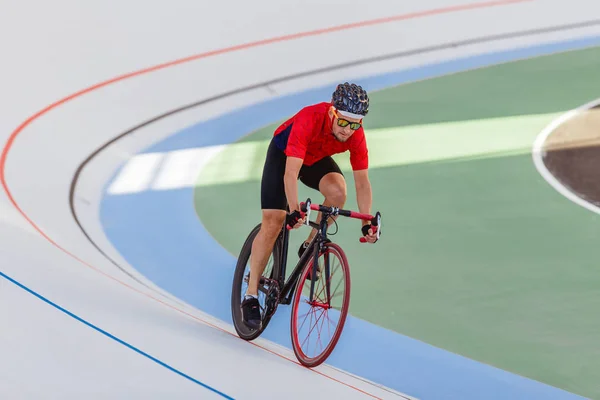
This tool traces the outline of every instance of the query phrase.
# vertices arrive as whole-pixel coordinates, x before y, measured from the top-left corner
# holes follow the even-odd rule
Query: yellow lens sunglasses
[[[352,130],[357,130],[363,125],[359,122],[351,122],[343,118],[340,118],[339,114],[338,114],[336,109],[332,109],[334,114],[337,118],[337,125],[341,127],[345,127],[349,125]]]

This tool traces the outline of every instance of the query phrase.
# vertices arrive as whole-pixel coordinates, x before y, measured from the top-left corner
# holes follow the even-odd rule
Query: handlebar
[[[380,212],[376,212],[375,216],[368,214],[361,213],[349,210],[346,210],[336,207],[313,204],[312,203],[309,197],[306,202],[300,203],[300,211],[306,214],[306,222],[307,226],[310,216],[310,210],[322,212],[333,215],[339,215],[371,222],[371,228],[376,235],[378,240],[380,236],[381,224],[381,216]],[[360,237],[359,241],[364,244],[366,241],[365,237]]]

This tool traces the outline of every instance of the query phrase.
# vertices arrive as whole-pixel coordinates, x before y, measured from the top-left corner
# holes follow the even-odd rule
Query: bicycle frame
[[[309,220],[309,226],[317,229],[317,233],[310,243],[306,250],[295,266],[293,271],[287,281],[285,281],[287,262],[287,256],[289,244],[289,230],[284,226],[279,240],[283,241],[282,246],[282,250],[279,261],[280,267],[275,278],[279,283],[282,289],[280,292],[280,303],[287,305],[291,303],[294,289],[302,271],[310,256],[314,255],[314,265],[316,265],[318,258],[318,253],[314,251],[317,245],[320,252],[328,226],[326,221],[328,216],[324,215],[320,225]]]
[[[288,305],[291,303],[294,289],[302,271],[307,262],[309,257],[313,255],[313,266],[312,277],[316,276],[316,272],[318,263],[318,257],[327,236],[328,223],[329,217],[339,215],[358,219],[371,220],[372,226],[376,229],[378,239],[381,222],[381,217],[379,212],[374,216],[322,205],[312,205],[309,197],[306,202],[301,204],[301,210],[306,213],[307,225],[317,230],[317,232],[295,267],[289,279],[285,281],[289,240],[289,231],[284,223],[281,234],[278,239],[283,241],[279,262],[280,268],[274,272],[274,277],[278,282],[281,289],[279,296],[279,303]],[[310,210],[314,210],[322,213],[321,222],[317,224],[309,220]],[[329,269],[328,260],[326,260],[325,267],[325,277],[327,282],[329,278]],[[310,299],[313,299],[315,279],[311,279]],[[327,295],[329,299],[329,287]],[[360,242],[364,242],[363,237]]]

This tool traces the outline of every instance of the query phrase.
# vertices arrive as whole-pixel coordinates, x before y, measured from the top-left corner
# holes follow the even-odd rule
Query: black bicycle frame
[[[289,232],[285,225],[282,229],[282,233],[279,240],[283,240],[282,249],[279,262],[280,268],[276,277],[282,289],[279,298],[280,304],[291,304],[293,293],[293,288],[295,287],[303,268],[308,261],[308,257],[313,256],[313,270],[311,276],[315,277],[318,263],[318,256],[326,237],[328,226],[327,222],[331,214],[323,212],[322,218],[319,225],[309,220],[309,225],[318,231],[312,240],[295,267],[289,279],[285,282],[286,269],[289,240]],[[311,279],[310,300],[313,296],[315,279]],[[329,275],[328,264],[326,267],[326,277]],[[318,246],[317,251],[314,250]]]

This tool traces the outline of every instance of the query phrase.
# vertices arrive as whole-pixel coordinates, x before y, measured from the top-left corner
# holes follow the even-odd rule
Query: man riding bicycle
[[[368,112],[369,100],[367,92],[360,86],[346,82],[337,86],[330,102],[324,102],[304,107],[300,111],[277,128],[268,148],[261,181],[261,198],[262,220],[261,227],[252,245],[248,288],[241,305],[244,324],[253,329],[260,329],[261,319],[258,297],[258,284],[283,223],[297,229],[305,223],[305,215],[300,211],[297,182],[298,178],[307,186],[321,192],[325,198],[323,205],[342,208],[346,200],[346,183],[343,174],[331,155],[348,151],[354,176],[358,208],[361,213],[371,214],[372,194],[368,173],[368,151],[362,121]],[[370,227],[370,221],[362,221],[362,233],[368,243],[375,243],[377,238]],[[313,228],[298,252],[299,258],[316,233]],[[320,212],[315,222],[320,223],[321,216]],[[290,213],[285,212],[288,205]]]

